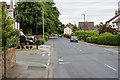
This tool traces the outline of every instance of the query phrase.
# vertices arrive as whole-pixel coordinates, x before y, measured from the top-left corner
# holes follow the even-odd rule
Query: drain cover
[[[47,68],[44,66],[28,66],[27,70],[41,70]]]

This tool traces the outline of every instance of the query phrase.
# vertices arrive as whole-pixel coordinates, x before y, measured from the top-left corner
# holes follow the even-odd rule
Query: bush
[[[99,35],[101,36],[105,36],[114,35],[112,33],[106,32]]]
[[[47,35],[49,39],[49,33],[45,32],[44,34],[46,37]]]
[[[30,50],[31,49],[34,47],[30,46]]]
[[[41,40],[41,41],[42,46],[45,42],[44,40]]]
[[[21,46],[22,49],[24,49],[24,46]]]
[[[45,40],[48,41],[49,37],[47,36],[45,36]]]
[[[105,36],[93,37],[88,37],[87,40],[88,43],[95,43],[105,45],[114,45],[119,46],[120,44],[120,40],[119,42],[120,38],[120,34],[116,34],[118,35],[109,35]]]
[[[82,30],[78,30],[80,31],[75,31],[77,32],[73,33],[73,35],[78,37],[79,40],[85,39],[84,38],[86,35],[86,39],[88,37],[93,37],[91,36],[95,37],[99,36],[99,31],[94,30],[92,31],[85,31],[85,32]]]
[[[38,45],[44,44],[46,42],[44,40],[38,39]],[[35,42],[36,46],[37,44],[37,39]]]
[[[26,46],[26,49],[30,48],[28,47],[30,46]]]
[[[38,45],[36,44],[41,45],[41,40],[39,38],[37,43],[37,40],[35,40],[35,44]]]
[[[18,44],[17,49],[20,49],[20,45],[19,46]]]
[[[65,37],[70,39],[71,37],[71,35],[65,35],[67,36]]]

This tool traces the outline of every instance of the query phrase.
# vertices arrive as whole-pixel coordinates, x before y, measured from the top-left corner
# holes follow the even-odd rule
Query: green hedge
[[[78,40],[83,40],[86,35],[86,39],[88,37],[96,36],[94,37],[99,36],[99,31],[94,30],[92,31],[85,31],[85,34],[83,30],[78,30],[80,31],[75,31],[77,32],[73,33],[73,35],[78,37]]]
[[[70,39],[72,35],[65,35],[67,36],[65,37]]]
[[[88,43],[95,43],[105,45],[120,45],[120,34],[116,34],[118,35],[111,35],[107,36],[109,35],[105,36],[93,37],[88,37],[87,40]]]

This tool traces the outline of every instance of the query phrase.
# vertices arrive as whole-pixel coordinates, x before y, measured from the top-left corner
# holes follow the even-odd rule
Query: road
[[[60,39],[54,39],[53,42],[54,49],[52,53],[51,57],[53,57],[51,61],[51,64],[54,70],[54,78],[118,78],[118,59],[117,48],[108,48],[92,46],[83,44],[84,43],[69,43],[71,42],[67,39],[63,38],[58,38]]]

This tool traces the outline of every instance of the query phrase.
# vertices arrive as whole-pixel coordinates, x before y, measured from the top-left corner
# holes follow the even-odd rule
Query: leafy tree
[[[16,40],[18,40],[14,38],[16,37],[17,37],[17,36],[19,33],[19,31],[14,29],[13,28],[14,19],[13,21],[12,18],[8,16],[7,17],[8,12],[4,4],[2,6],[2,47],[5,47],[6,42],[6,40],[8,44],[7,47],[11,47],[13,44],[14,46],[18,43],[17,42]],[[12,43],[13,42],[15,43]]]
[[[98,31],[99,29],[99,34],[107,32],[114,34],[117,34],[117,31],[114,27],[113,29],[111,25],[108,26],[104,24],[102,25],[100,25]]]
[[[60,28],[60,26],[58,25],[62,24],[58,18],[60,13],[59,13],[58,9],[54,6],[56,4],[53,2],[37,2],[37,16],[38,14],[37,18],[38,32],[38,34],[42,34],[42,29],[43,31],[42,26],[42,8],[44,8],[44,18],[45,32],[52,33],[56,32],[56,31],[58,32]],[[18,2],[16,6],[16,8],[18,11],[19,12],[18,17],[19,17],[19,21],[21,25],[20,27],[22,28],[24,33],[27,33],[34,34],[35,36],[36,32],[36,9],[35,2]]]

